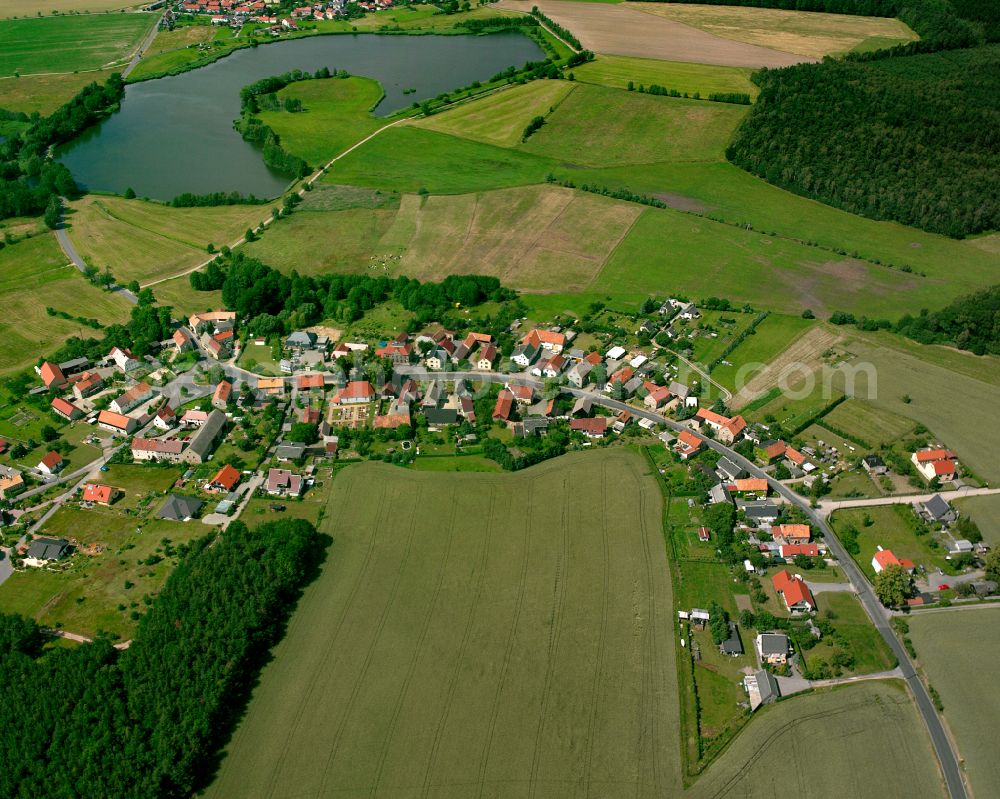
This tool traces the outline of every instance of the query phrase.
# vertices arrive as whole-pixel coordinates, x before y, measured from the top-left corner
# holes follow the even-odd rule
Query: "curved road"
[[[877,599],[871,585],[837,538],[824,517],[810,506],[808,502],[731,448],[692,429],[686,425],[658,414],[611,398],[598,392],[561,385],[561,391],[577,397],[586,396],[595,404],[614,410],[626,410],[635,416],[646,419],[678,432],[687,429],[713,450],[728,457],[755,477],[766,479],[774,492],[804,512],[809,520],[823,533],[825,543],[841,564],[866,612],[898,660],[900,674],[912,694],[929,733],[951,799],[967,799],[968,795],[957,757],[943,723],[906,650],[893,632],[889,622],[890,614]],[[429,378],[448,380],[464,380],[525,385],[541,390],[544,382],[527,376],[477,372],[426,372]]]

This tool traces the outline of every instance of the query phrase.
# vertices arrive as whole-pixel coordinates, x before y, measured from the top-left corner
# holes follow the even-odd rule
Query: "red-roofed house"
[[[73,384],[73,394],[77,400],[81,400],[98,392],[103,386],[103,379],[97,372],[84,372],[77,381]]]
[[[47,474],[53,475],[59,472],[63,468],[65,461],[59,453],[54,451],[50,451],[40,461],[37,468],[41,471]]]
[[[484,371],[490,371],[493,369],[498,353],[496,346],[489,342],[481,347],[475,357],[475,368]]]
[[[773,462],[784,456],[787,450],[786,442],[778,440],[770,443],[762,449],[763,459],[769,463]]]
[[[179,354],[194,348],[194,343],[189,333],[183,328],[178,328],[172,335],[172,340]]]
[[[698,535],[699,541],[704,543],[710,541],[710,532],[707,527],[701,526],[698,531]]]
[[[920,473],[929,481],[936,478],[943,481],[949,481],[954,479],[956,475],[956,454],[950,450],[940,449],[928,449],[915,452],[910,458]]]
[[[231,465],[225,464],[206,485],[206,490],[211,491],[224,491],[228,493],[233,490],[240,481],[241,477],[241,473]]]
[[[302,492],[303,484],[301,476],[288,470],[272,468],[268,473],[266,487],[267,494],[281,496],[300,496]]]
[[[504,388],[498,395],[493,414],[493,419],[507,421],[510,419],[510,414],[513,406],[514,396],[509,389]]]
[[[690,431],[685,430],[678,433],[674,448],[682,460],[687,460],[699,451],[703,445],[703,441]]]
[[[158,410],[154,418],[154,425],[158,428],[165,431],[170,430],[177,422],[176,413],[166,401]]]
[[[324,376],[321,374],[310,374],[298,376],[296,386],[299,391],[324,390]]]
[[[733,491],[737,493],[746,494],[753,494],[762,496],[766,496],[768,492],[768,481],[764,478],[745,478],[736,480],[733,485]]]
[[[790,543],[803,543],[811,541],[811,527],[807,524],[780,524],[772,527],[772,535],[775,540],[779,540]]]
[[[339,390],[333,397],[331,401],[335,404],[360,404],[370,402],[375,399],[375,392],[374,388],[369,381],[350,381],[344,388]]]
[[[42,364],[40,371],[40,375],[43,382],[48,389],[59,388],[65,385],[67,381],[61,369],[56,365],[47,361]]]
[[[782,544],[779,548],[779,553],[782,558],[787,559],[791,559],[800,555],[808,557],[818,557],[820,553],[817,544],[807,543],[805,544]]]
[[[536,328],[526,334],[522,340],[522,344],[530,345],[536,347],[540,347],[550,351],[554,354],[560,353],[563,349],[566,342],[566,338],[565,334]]]
[[[574,419],[570,421],[570,430],[580,432],[586,437],[593,439],[600,439],[604,437],[607,430],[607,417],[601,416],[595,417]]]
[[[61,417],[71,421],[79,418],[83,416],[83,411],[72,403],[60,397],[52,398],[51,405],[54,412]]]
[[[901,566],[906,572],[911,573],[915,569],[915,565],[911,560],[903,558],[897,558],[891,550],[883,550],[880,545],[871,562],[873,569],[876,574],[880,573],[886,568],[890,566]]]
[[[405,342],[393,341],[378,349],[375,352],[376,357],[389,359],[395,364],[401,364],[408,363],[411,359],[413,352],[413,346],[409,343]]]
[[[82,498],[84,502],[89,502],[107,506],[113,503],[119,494],[118,490],[111,486],[99,484],[88,484],[84,486]]]
[[[523,385],[513,385],[508,387],[516,402],[520,404],[530,404],[534,397],[534,391],[531,386]]]
[[[746,426],[746,420],[741,416],[736,416],[731,418],[723,416],[708,409],[702,408],[697,411],[695,418],[707,424],[716,434],[719,441],[723,443],[733,443],[741,436]]]
[[[155,461],[180,462],[184,447],[184,441],[176,438],[160,439],[151,439],[136,437],[131,444],[131,451],[134,461]]]
[[[786,570],[782,570],[772,577],[772,581],[775,591],[782,596],[789,612],[795,613],[811,611],[815,609],[815,601],[807,585],[799,578],[793,575]]]
[[[225,410],[232,393],[232,385],[230,382],[223,380],[217,386],[213,394],[212,402],[212,406],[220,410]]]
[[[127,416],[108,410],[102,410],[98,416],[98,425],[103,428],[117,434],[128,434],[134,431],[138,425],[137,420]]]
[[[669,402],[672,395],[668,387],[662,386],[658,386],[648,381],[643,385],[647,392],[643,400],[644,405],[651,410],[658,410],[664,406]]]

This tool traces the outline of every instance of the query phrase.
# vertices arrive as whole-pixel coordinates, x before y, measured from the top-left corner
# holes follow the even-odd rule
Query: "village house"
[[[36,568],[43,566],[52,561],[60,560],[68,556],[72,550],[70,543],[65,538],[37,537],[31,543],[25,555],[24,565]]]
[[[61,471],[65,464],[63,457],[57,452],[53,451],[49,451],[41,460],[37,466],[38,470],[46,474],[54,475]]]
[[[82,410],[71,402],[59,397],[54,397],[51,402],[52,410],[59,416],[67,420],[72,421],[82,417],[84,413]]]
[[[947,524],[953,522],[957,519],[958,514],[952,506],[938,494],[935,494],[928,500],[920,504],[923,515],[930,521],[943,524]]]
[[[808,557],[812,558],[820,555],[819,547],[815,544],[811,543],[800,543],[796,544],[780,544],[778,547],[778,555],[787,562],[793,562],[795,557],[800,556]]]
[[[103,386],[104,382],[103,378],[96,372],[84,372],[80,377],[73,385],[73,393],[75,398],[79,401],[91,396],[100,391]]]
[[[530,404],[534,398],[534,390],[531,386],[525,385],[509,385],[508,383],[507,388],[513,396],[516,402],[521,405]]]
[[[408,425],[411,423],[410,406],[408,402],[397,399],[392,402],[384,415],[375,415],[373,422],[374,429],[396,429],[404,425]]]
[[[606,433],[608,420],[607,417],[599,416],[589,418],[571,419],[570,426],[571,431],[579,432],[589,439],[603,439]]]
[[[669,387],[659,386],[651,382],[647,381],[643,384],[646,391],[646,395],[643,399],[644,406],[650,410],[656,411],[668,404],[672,396]]]
[[[504,388],[498,394],[492,417],[495,420],[509,421],[514,402],[514,396],[510,390]]]
[[[153,420],[154,425],[159,429],[164,431],[168,431],[174,427],[177,423],[177,419],[175,411],[165,402],[157,411]]]
[[[888,470],[884,461],[878,454],[871,454],[862,458],[862,465],[866,472],[874,476],[885,474]]]
[[[182,327],[174,331],[171,338],[178,354],[181,354],[194,349],[194,342],[186,329]]]
[[[794,613],[810,612],[815,609],[815,601],[808,587],[800,577],[794,576],[785,569],[772,576],[772,583],[776,592],[782,597],[789,612]]]
[[[117,489],[109,485],[97,484],[88,484],[83,487],[82,501],[85,502],[109,506],[117,499],[120,493]]]
[[[561,353],[566,343],[566,337],[564,333],[535,328],[523,337],[522,344],[544,349],[554,354]]]
[[[751,713],[763,705],[773,703],[780,695],[780,690],[776,678],[766,670],[761,669],[744,677],[743,683],[748,696]]]
[[[522,344],[516,348],[510,356],[510,360],[523,369],[529,368],[538,358],[541,351],[541,347],[528,344]]]
[[[475,368],[481,371],[492,371],[498,355],[498,350],[494,344],[489,343],[480,347],[474,359]]]
[[[219,382],[214,391],[211,404],[216,409],[224,411],[232,395],[232,384],[225,380]]]
[[[194,517],[204,504],[200,499],[175,494],[169,496],[157,513],[157,518],[174,521],[187,521]]]
[[[741,495],[745,497],[766,497],[768,493],[769,487],[767,479],[763,478],[745,478],[737,479],[730,487],[730,491]]]
[[[578,388],[582,388],[585,385],[587,377],[593,368],[593,364],[583,359],[568,370],[566,377],[568,383]]]
[[[731,444],[738,440],[746,427],[746,422],[742,416],[738,416],[730,418],[723,416],[708,409],[700,408],[695,416],[699,423],[704,422],[714,431],[718,440],[723,443]]]
[[[132,353],[128,350],[117,347],[113,347],[106,360],[113,363],[124,372],[129,372],[141,366],[141,361]]]
[[[325,388],[325,379],[323,374],[313,374],[301,375],[297,378],[296,387],[299,392],[312,391],[322,392]]]
[[[899,558],[890,550],[886,550],[878,545],[877,551],[870,562],[874,571],[877,575],[890,566],[899,566],[904,569],[907,573],[912,573],[915,568],[915,564],[911,560],[904,558]]]
[[[213,410],[206,421],[190,438],[187,447],[180,457],[184,462],[195,465],[205,462],[213,450],[217,442],[224,432],[227,417],[221,411]]]
[[[116,413],[125,414],[156,396],[157,392],[147,383],[141,382],[132,387],[109,403],[109,409]]]
[[[7,470],[7,467],[2,467],[5,473],[0,473],[0,500],[9,500],[20,493],[25,489],[26,485],[22,475],[18,472],[12,469]]]
[[[342,404],[346,405],[361,404],[372,402],[375,398],[376,393],[374,388],[369,381],[349,381],[346,386],[335,393],[331,400],[332,404]]]
[[[257,379],[256,387],[259,394],[266,396],[283,396],[285,389],[285,383],[284,379],[279,377],[271,378],[265,378],[261,377]]]
[[[156,439],[137,437],[131,443],[131,453],[134,461],[140,462],[149,461],[161,461],[175,463],[180,462],[184,446],[184,441],[180,439]]]
[[[187,428],[194,428],[201,427],[208,420],[209,412],[196,409],[190,409],[185,412],[181,418],[181,424]]]
[[[445,368],[450,361],[450,353],[442,347],[435,347],[429,351],[424,360],[426,366],[430,369],[439,371]]]
[[[703,447],[703,441],[691,432],[684,430],[678,433],[674,448],[675,452],[679,455],[682,460],[687,460],[698,452]]]
[[[191,329],[197,332],[201,332],[205,329],[217,330],[226,329],[232,329],[235,324],[236,318],[236,313],[232,311],[218,310],[209,312],[192,314],[188,320],[189,325]]]
[[[138,426],[137,420],[119,413],[108,410],[101,410],[97,418],[98,420],[98,426],[111,432],[118,435],[127,435],[132,433]]]
[[[41,378],[46,387],[51,390],[61,388],[66,385],[67,381],[65,376],[59,366],[46,361],[42,365],[38,370]]]
[[[955,480],[957,469],[956,454],[950,450],[942,449],[925,449],[912,453],[911,460],[918,471],[926,480],[931,481],[935,479],[944,482]]]
[[[297,497],[301,495],[303,486],[303,482],[301,476],[285,469],[271,468],[268,472],[266,487],[266,491],[269,495],[276,496],[286,496]]]
[[[231,492],[238,484],[241,478],[241,472],[229,464],[225,464],[208,482],[205,487],[206,491],[227,493]]]
[[[787,661],[790,653],[789,638],[783,633],[771,632],[759,633],[755,640],[755,647],[762,662],[773,666],[784,665]]]
[[[375,350],[376,357],[389,359],[395,365],[405,364],[410,362],[413,354],[413,345],[405,341],[392,341]]]
[[[775,525],[772,529],[772,535],[775,540],[784,543],[808,543],[811,539],[811,527],[807,524],[783,524]]]

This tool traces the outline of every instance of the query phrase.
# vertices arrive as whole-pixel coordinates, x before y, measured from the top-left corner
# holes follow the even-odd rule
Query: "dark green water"
[[[277,197],[289,182],[289,177],[266,167],[256,147],[244,141],[231,125],[239,114],[239,90],[258,79],[296,69],[314,71],[324,66],[379,80],[387,94],[374,113],[382,116],[420,100],[487,78],[503,70],[545,57],[535,42],[518,32],[485,36],[383,35],[335,35],[284,41],[241,50],[208,66],[176,76],[128,85],[121,110],[61,149],[59,157],[85,188],[121,192],[131,186],[139,196],[168,200],[184,192],[237,191],[262,197]],[[416,88],[416,93],[403,95],[405,88]]]

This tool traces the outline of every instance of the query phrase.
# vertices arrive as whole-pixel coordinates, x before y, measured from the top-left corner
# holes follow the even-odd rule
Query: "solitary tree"
[[[883,604],[888,607],[902,606],[910,592],[910,578],[902,566],[893,564],[886,567],[875,577],[874,584],[875,593]]]

